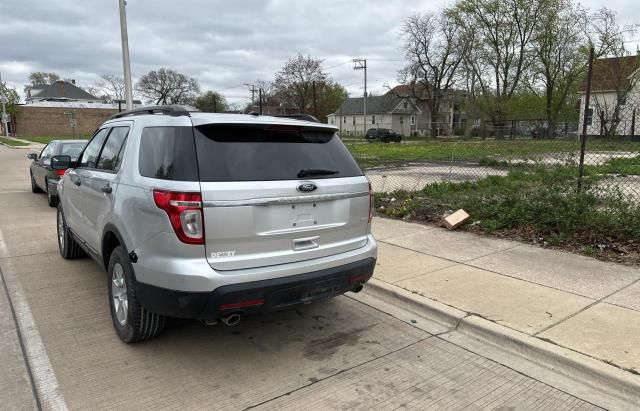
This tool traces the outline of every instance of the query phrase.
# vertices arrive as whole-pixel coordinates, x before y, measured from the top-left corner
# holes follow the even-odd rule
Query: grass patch
[[[28,146],[29,144],[9,138],[4,137],[0,137],[0,143],[2,143],[11,146]]]
[[[577,155],[580,146],[578,139],[564,140],[540,140],[524,139],[502,140],[469,140],[455,139],[449,140],[430,139],[410,144],[386,144],[377,142],[367,144],[347,142],[347,146],[355,158],[363,168],[398,165],[414,162],[447,161],[494,162],[498,165],[502,165],[510,160],[528,160],[533,163],[540,161],[546,158],[572,158],[577,161]],[[595,140],[588,143],[588,151],[619,151],[640,153],[640,143],[625,141],[615,141]]]
[[[630,158],[616,158],[608,160],[605,164],[598,166],[590,166],[588,167],[591,172],[604,174],[631,175],[640,175],[640,156]]]
[[[492,176],[473,182],[432,184],[419,191],[410,192],[378,193],[375,197],[377,213],[391,217],[439,222],[443,215],[461,208],[470,213],[474,230],[536,241],[541,237],[546,245],[557,246],[570,245],[580,252],[591,255],[604,246],[638,248],[637,240],[640,236],[640,206],[620,194],[602,194],[596,187],[597,182],[603,178],[590,170],[582,192],[577,192],[575,168],[559,167],[551,169],[538,168],[529,172],[517,170],[511,172],[506,176]]]

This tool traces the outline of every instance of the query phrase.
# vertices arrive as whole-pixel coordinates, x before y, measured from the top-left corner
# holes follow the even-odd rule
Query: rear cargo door
[[[369,207],[368,182],[346,148],[332,129],[310,128],[296,126],[230,125],[199,125],[194,129],[204,208],[206,251],[209,264],[216,270],[232,270],[275,265],[334,255],[362,247],[366,244]]]

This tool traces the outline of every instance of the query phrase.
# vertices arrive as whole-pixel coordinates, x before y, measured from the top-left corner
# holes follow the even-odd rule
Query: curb
[[[465,312],[376,279],[371,279],[367,284],[372,295],[388,303],[392,300],[396,304],[410,312],[424,316],[431,320],[449,327],[449,333],[456,332],[491,346],[500,351],[514,356],[521,360],[532,362],[545,369],[561,376],[577,382],[591,390],[605,394],[633,407],[640,403],[640,378],[630,373],[599,360],[495,323],[471,313]]]

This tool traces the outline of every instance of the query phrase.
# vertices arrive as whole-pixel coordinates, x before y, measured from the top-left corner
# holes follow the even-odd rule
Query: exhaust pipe
[[[354,288],[353,291],[354,293],[358,293],[362,291],[364,287],[364,285],[362,284],[360,284]]]
[[[235,326],[240,323],[241,319],[241,315],[237,313],[232,313],[222,318],[221,320],[225,325],[230,326]]]

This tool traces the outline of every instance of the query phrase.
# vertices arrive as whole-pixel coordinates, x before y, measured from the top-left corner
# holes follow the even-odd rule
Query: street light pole
[[[120,23],[123,61],[126,102],[126,108],[129,110],[133,108],[132,86],[130,65],[128,41],[126,14],[126,0],[119,0]]]

